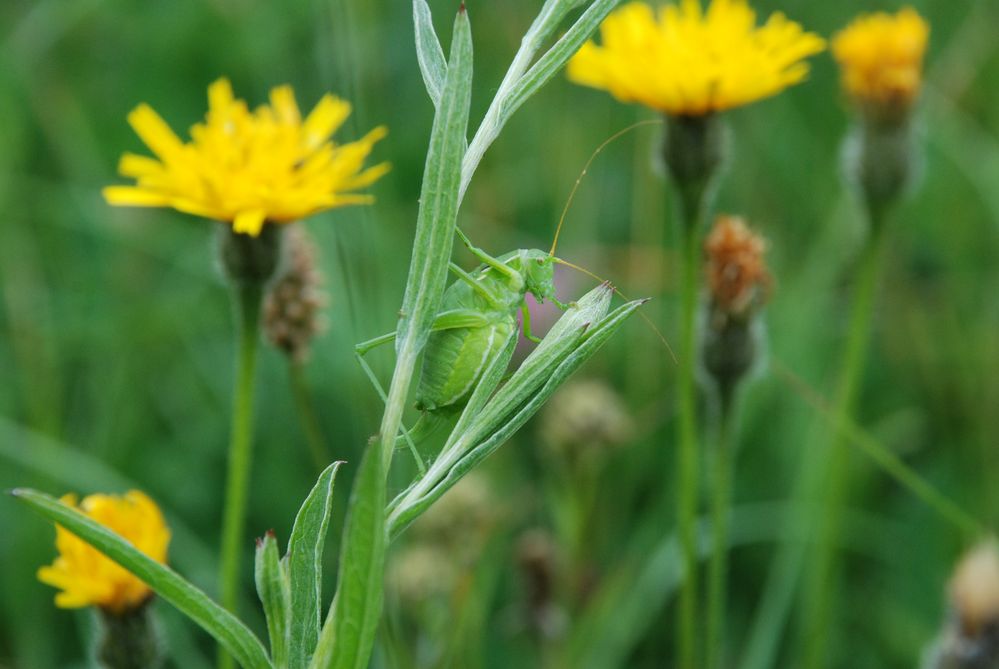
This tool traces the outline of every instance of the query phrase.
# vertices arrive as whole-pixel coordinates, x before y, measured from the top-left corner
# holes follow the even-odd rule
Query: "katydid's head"
[[[536,249],[522,251],[522,260],[523,264],[522,271],[524,277],[526,290],[540,301],[550,300],[556,297],[554,281],[554,265],[557,259],[549,253]]]

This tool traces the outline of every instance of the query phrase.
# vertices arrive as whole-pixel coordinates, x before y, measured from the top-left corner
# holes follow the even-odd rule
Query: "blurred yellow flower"
[[[102,192],[110,205],[172,207],[179,211],[231,223],[235,232],[257,236],[265,222],[288,223],[332,207],[373,202],[373,197],[351,192],[372,184],[389,170],[387,162],[363,169],[363,164],[376,142],[388,133],[385,127],[377,127],[355,143],[337,144],[329,139],[351,113],[351,104],[326,94],[303,121],[290,85],[271,89],[270,103],[251,112],[244,101],[235,98],[229,81],[223,78],[212,83],[208,90],[209,109],[204,122],[191,127],[191,141],[184,144],[152,108],[144,103],[128,114],[129,123],[158,159],[127,153],[120,160],[119,173],[137,180],[136,186],[109,186]]]
[[[918,93],[921,85],[923,60],[929,36],[929,25],[913,8],[904,8],[894,15],[881,12],[859,17],[832,39],[832,53],[841,67],[843,85],[846,91],[858,101],[882,106],[907,108]]]
[[[756,27],[756,16],[745,0],[713,0],[705,12],[698,0],[682,0],[680,5],[662,7],[657,16],[648,4],[633,1],[609,15],[601,26],[602,47],[588,41],[568,63],[568,77],[577,83],[607,91],[622,102],[636,102],[670,115],[699,116],[740,106],[774,95],[806,78],[809,68],[803,59],[824,49],[824,40],[779,13],[772,15],[762,27]]]
[[[135,608],[145,602],[153,594],[147,585],[97,550],[61,526],[56,525],[56,546],[59,554],[52,565],[40,568],[36,574],[41,582],[62,589],[55,597],[55,604],[62,608],[77,608],[95,605],[117,614]],[[141,492],[133,490],[122,496],[99,494],[87,496],[79,505],[78,509],[95,521],[107,527],[132,543],[134,547],[160,563],[166,563],[170,534],[160,510],[150,498]],[[60,500],[68,506],[77,506],[77,496],[70,494]]]

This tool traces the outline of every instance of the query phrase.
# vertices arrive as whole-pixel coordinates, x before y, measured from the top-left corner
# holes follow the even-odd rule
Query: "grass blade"
[[[322,557],[330,515],[334,481],[341,462],[335,462],[325,469],[298,512],[289,541],[288,556],[288,575],[290,587],[291,616],[288,648],[290,669],[302,669],[307,666],[310,656],[318,643],[321,615]]]
[[[245,669],[263,669],[272,667],[263,645],[240,620],[214,602],[204,593],[168,567],[159,563],[136,549],[128,542],[107,528],[97,523],[78,511],[41,492],[23,488],[13,490],[11,494],[48,519],[59,524],[96,548],[149,585],[155,592],[182,612],[219,642]]]
[[[269,635],[271,655],[274,663],[277,667],[288,667],[288,633],[290,625],[291,609],[290,584],[285,566],[281,562],[274,532],[269,531],[264,538],[258,541],[255,560],[255,581],[258,594],[264,610]]]

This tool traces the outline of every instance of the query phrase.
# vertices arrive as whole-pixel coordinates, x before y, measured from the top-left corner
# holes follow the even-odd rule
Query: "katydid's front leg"
[[[524,336],[530,341],[536,343],[541,343],[541,338],[533,334],[531,328],[531,320],[530,311],[526,302],[521,306],[522,320],[522,328]]]

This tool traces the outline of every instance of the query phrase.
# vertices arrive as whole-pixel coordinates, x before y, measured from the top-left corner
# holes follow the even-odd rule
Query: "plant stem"
[[[700,212],[690,207],[685,207],[686,218],[681,236],[685,249],[681,306],[681,337],[678,384],[678,444],[676,466],[678,476],[677,495],[678,530],[685,569],[685,576],[680,594],[678,622],[679,669],[693,669],[697,668],[696,629],[698,613],[697,534],[696,523],[699,481],[697,419],[697,394],[695,368],[697,355],[696,332],[696,312],[701,260],[700,240],[698,233]]]
[[[848,489],[849,453],[842,434],[836,433],[824,450],[825,485],[822,489],[821,499],[815,508],[822,510],[817,519],[816,541],[805,593],[805,646],[803,667],[817,669],[827,665],[826,657],[839,555],[835,548],[842,529],[842,520]],[[834,414],[839,423],[851,417],[867,356],[874,302],[886,236],[880,220],[872,220],[871,235],[863,249],[853,296],[847,341],[842,361],[835,399]]]
[[[233,296],[237,319],[237,332],[238,342],[227,477],[224,507],[221,554],[220,589],[222,606],[235,613],[238,598],[241,560],[250,554],[243,551],[245,519],[251,466],[255,372],[259,334],[259,320],[263,290],[262,283],[246,281],[235,284]],[[233,660],[226,652],[220,651],[218,661],[219,668],[233,667]]]
[[[724,661],[724,632],[728,560],[728,533],[733,475],[734,447],[733,440],[737,414],[735,388],[720,389],[713,468],[712,521],[712,543],[713,549],[709,569],[706,662],[707,669],[720,669]]]
[[[318,472],[323,471],[332,461],[332,457],[328,450],[323,436],[322,429],[315,411],[304,365],[300,362],[290,360],[288,365],[289,379],[298,412],[300,424],[306,438],[310,453]]]

